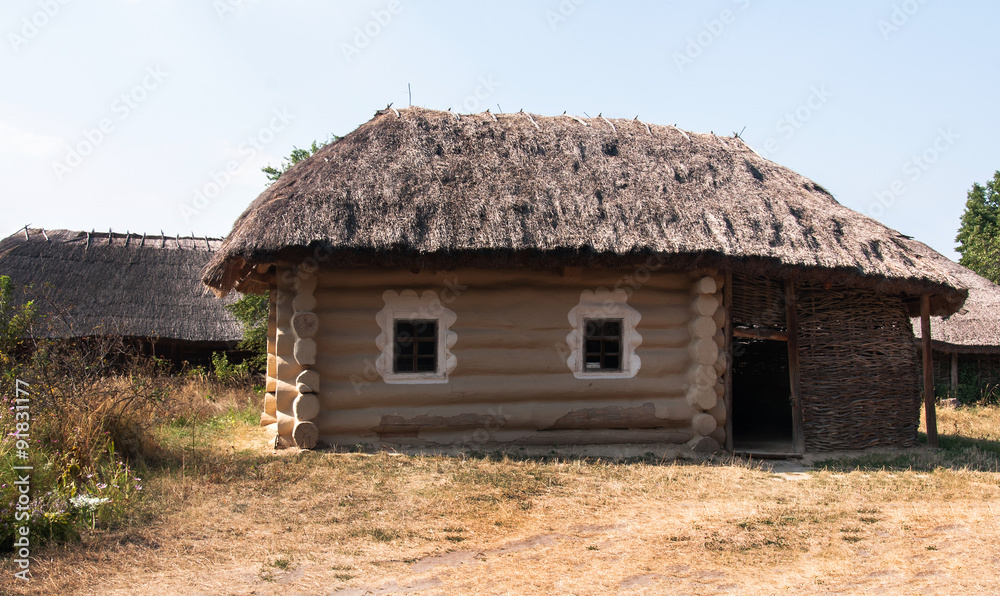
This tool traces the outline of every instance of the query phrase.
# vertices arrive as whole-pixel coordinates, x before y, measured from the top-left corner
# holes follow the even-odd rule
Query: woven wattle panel
[[[915,445],[921,404],[921,369],[910,321],[902,299],[866,291],[835,287],[828,289],[807,286],[799,289],[799,308],[801,387],[806,448],[810,451],[857,449],[882,446],[907,447]]]
[[[735,325],[746,325],[776,329],[785,329],[786,321],[783,283],[777,280],[733,274],[733,321]]]

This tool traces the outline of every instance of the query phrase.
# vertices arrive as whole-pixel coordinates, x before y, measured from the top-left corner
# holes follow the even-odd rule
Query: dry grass
[[[463,458],[269,451],[261,431],[240,421],[205,424],[189,435],[173,430],[164,440],[175,453],[146,479],[152,496],[146,523],[87,535],[82,542],[39,551],[32,567],[35,578],[29,588],[11,579],[11,566],[4,566],[0,592],[19,594],[388,594],[406,591],[423,594],[632,593],[746,594],[803,593],[936,593],[995,594],[1000,566],[1000,475],[997,471],[997,437],[1000,432],[1000,410],[938,411],[945,449],[869,454],[822,462],[808,469],[751,465],[743,461],[614,463],[605,461]]]

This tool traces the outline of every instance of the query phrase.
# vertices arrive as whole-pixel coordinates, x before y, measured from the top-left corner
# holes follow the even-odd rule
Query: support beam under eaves
[[[793,416],[793,448],[795,452],[801,454],[805,452],[805,440],[803,408],[801,390],[801,379],[799,357],[799,347],[797,308],[795,292],[796,288],[794,282],[786,279],[785,286],[785,295],[788,360],[788,365]]]
[[[933,358],[930,322],[930,297],[926,294],[921,296],[921,331],[923,366],[925,416],[928,447],[938,448],[938,435],[937,431],[933,371]]]

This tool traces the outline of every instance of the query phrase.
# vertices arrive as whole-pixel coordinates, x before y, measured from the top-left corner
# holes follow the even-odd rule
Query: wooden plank
[[[725,449],[730,452],[734,451],[732,414],[733,410],[733,338],[734,334],[733,321],[733,287],[733,276],[731,270],[726,270],[723,291],[723,303],[726,314],[726,320],[724,329],[725,339],[725,352],[727,359],[727,367],[724,379],[725,386],[724,399],[726,411],[725,432]]]
[[[796,453],[805,453],[805,445],[802,398],[801,393],[801,379],[799,358],[797,309],[794,282],[786,279],[785,286],[785,297],[786,323],[788,335],[788,358],[790,389],[793,408],[793,448]]]
[[[740,328],[734,328],[731,333],[734,337],[750,339],[758,339],[782,341],[788,341],[788,333],[784,331],[775,330],[764,328],[756,328],[752,329]]]
[[[924,398],[927,440],[930,447],[938,448],[938,437],[936,419],[933,370],[933,355],[931,342],[930,311],[930,297],[926,294],[921,296],[921,329],[923,348]]]

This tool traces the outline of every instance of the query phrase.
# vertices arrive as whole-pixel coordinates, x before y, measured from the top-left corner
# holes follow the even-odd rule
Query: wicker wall
[[[738,326],[763,327],[774,329],[785,329],[786,321],[783,283],[778,280],[734,274],[733,279],[733,323]]]
[[[880,446],[906,447],[915,445],[921,402],[920,388],[921,370],[909,317],[901,298],[877,295],[872,292],[835,287],[829,289],[806,286],[799,290],[800,349],[804,426],[807,451],[866,448]]]

